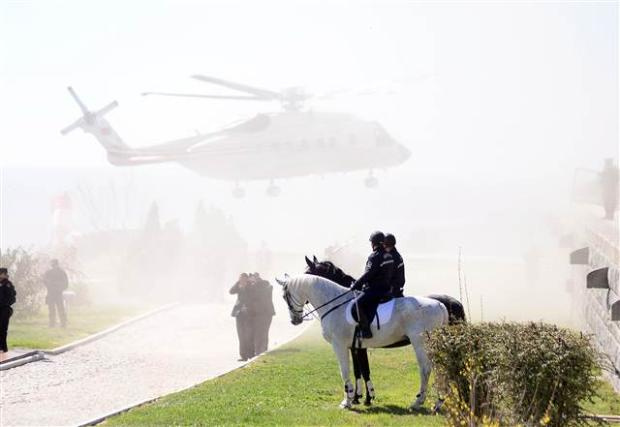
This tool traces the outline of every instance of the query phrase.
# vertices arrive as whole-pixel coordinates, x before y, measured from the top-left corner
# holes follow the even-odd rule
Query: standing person
[[[619,180],[620,180],[618,167],[613,162],[612,157],[605,160],[604,170],[600,174],[600,179],[602,190],[603,205],[605,210],[605,219],[612,220],[614,219],[615,212],[618,206],[619,190]]]
[[[391,254],[394,260],[394,269],[391,282],[390,284],[392,297],[397,298],[404,296],[403,291],[405,283],[405,271],[403,258],[395,247],[396,241],[395,236],[389,233],[385,235],[384,245],[386,252]]]
[[[0,361],[6,360],[6,354],[8,351],[7,339],[9,320],[13,313],[12,305],[16,302],[16,291],[9,279],[8,270],[5,268],[0,268]]]
[[[370,325],[376,313],[377,307],[381,298],[390,293],[390,285],[393,273],[394,265],[394,260],[391,254],[385,251],[383,246],[385,239],[384,233],[377,231],[372,233],[369,240],[373,251],[369,256],[366,265],[365,272],[350,288],[358,291],[364,287],[362,296],[358,299],[357,303],[359,307],[359,325],[362,338],[372,338],[372,334]]]
[[[234,306],[231,314],[236,320],[236,326],[239,343],[239,351],[240,357],[239,361],[246,361],[254,356],[254,326],[252,320],[252,313],[250,313],[251,293],[251,285],[248,274],[242,273],[239,277],[238,281],[230,288],[229,294],[237,294],[237,300]]]
[[[256,282],[253,288],[253,293],[255,297],[253,299],[253,304],[255,304],[254,319],[255,330],[254,341],[254,351],[256,355],[263,353],[268,350],[269,335],[269,331],[273,316],[275,315],[275,311],[272,299],[272,294],[273,288],[267,280],[262,279],[258,273],[255,273]]]
[[[43,282],[47,289],[46,302],[48,306],[49,318],[49,327],[56,327],[56,313],[57,313],[62,327],[65,328],[67,323],[67,319],[65,309],[63,295],[63,291],[67,289],[68,285],[68,277],[64,270],[60,267],[57,259],[51,259],[51,268],[44,273],[43,278]]]

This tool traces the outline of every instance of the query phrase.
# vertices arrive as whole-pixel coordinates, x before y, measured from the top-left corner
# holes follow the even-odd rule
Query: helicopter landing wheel
[[[280,194],[281,190],[280,187],[279,187],[272,183],[271,182],[266,191],[266,194],[271,197],[276,197]]]
[[[243,188],[239,187],[235,187],[232,192],[233,196],[238,199],[243,198],[245,195],[245,191]]]
[[[372,175],[372,171],[367,178],[364,180],[364,183],[367,188],[374,188],[378,186],[378,179]]]

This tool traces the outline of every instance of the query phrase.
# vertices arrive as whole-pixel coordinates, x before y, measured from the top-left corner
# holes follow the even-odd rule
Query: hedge
[[[594,348],[589,336],[573,331],[546,324],[489,323],[473,324],[460,323],[438,329],[427,336],[427,344],[436,372],[436,386],[440,394],[446,398],[445,405],[448,422],[452,425],[540,425],[561,426],[587,424],[582,404],[595,398],[601,357]]]

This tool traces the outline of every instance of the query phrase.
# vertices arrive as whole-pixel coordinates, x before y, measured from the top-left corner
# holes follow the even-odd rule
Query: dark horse
[[[364,380],[366,392],[365,405],[370,405],[375,396],[374,389],[370,376],[370,370],[367,352],[366,348],[357,348],[353,345],[351,350],[355,379],[355,391],[352,403],[359,404],[362,393],[362,376]],[[312,260],[305,256],[307,267],[305,273],[314,275],[326,278],[344,287],[349,288],[355,279],[344,272],[330,261],[320,261],[314,256]],[[449,324],[453,324],[466,321],[463,305],[456,299],[447,295],[428,295],[427,297],[437,300],[445,306],[449,315]],[[410,344],[409,340],[403,340],[385,347],[392,348],[405,346]]]

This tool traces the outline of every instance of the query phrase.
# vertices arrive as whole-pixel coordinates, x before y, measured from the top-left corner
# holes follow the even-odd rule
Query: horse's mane
[[[349,287],[355,280],[352,276],[348,275],[331,261],[327,260],[323,261],[315,261],[315,267],[319,266],[324,268],[316,268],[311,271],[307,271],[307,273],[325,278],[330,280],[336,283],[341,286],[345,287]]]
[[[330,291],[336,291],[340,292],[343,291],[343,287],[328,278],[317,275],[307,273],[291,277],[288,282],[288,286],[297,288],[301,287],[318,285]]]
[[[327,260],[322,263],[326,264],[332,268],[335,274],[335,276],[337,276],[350,281],[351,282],[355,281],[355,279],[351,276],[346,273],[340,268],[333,263],[332,261]]]

